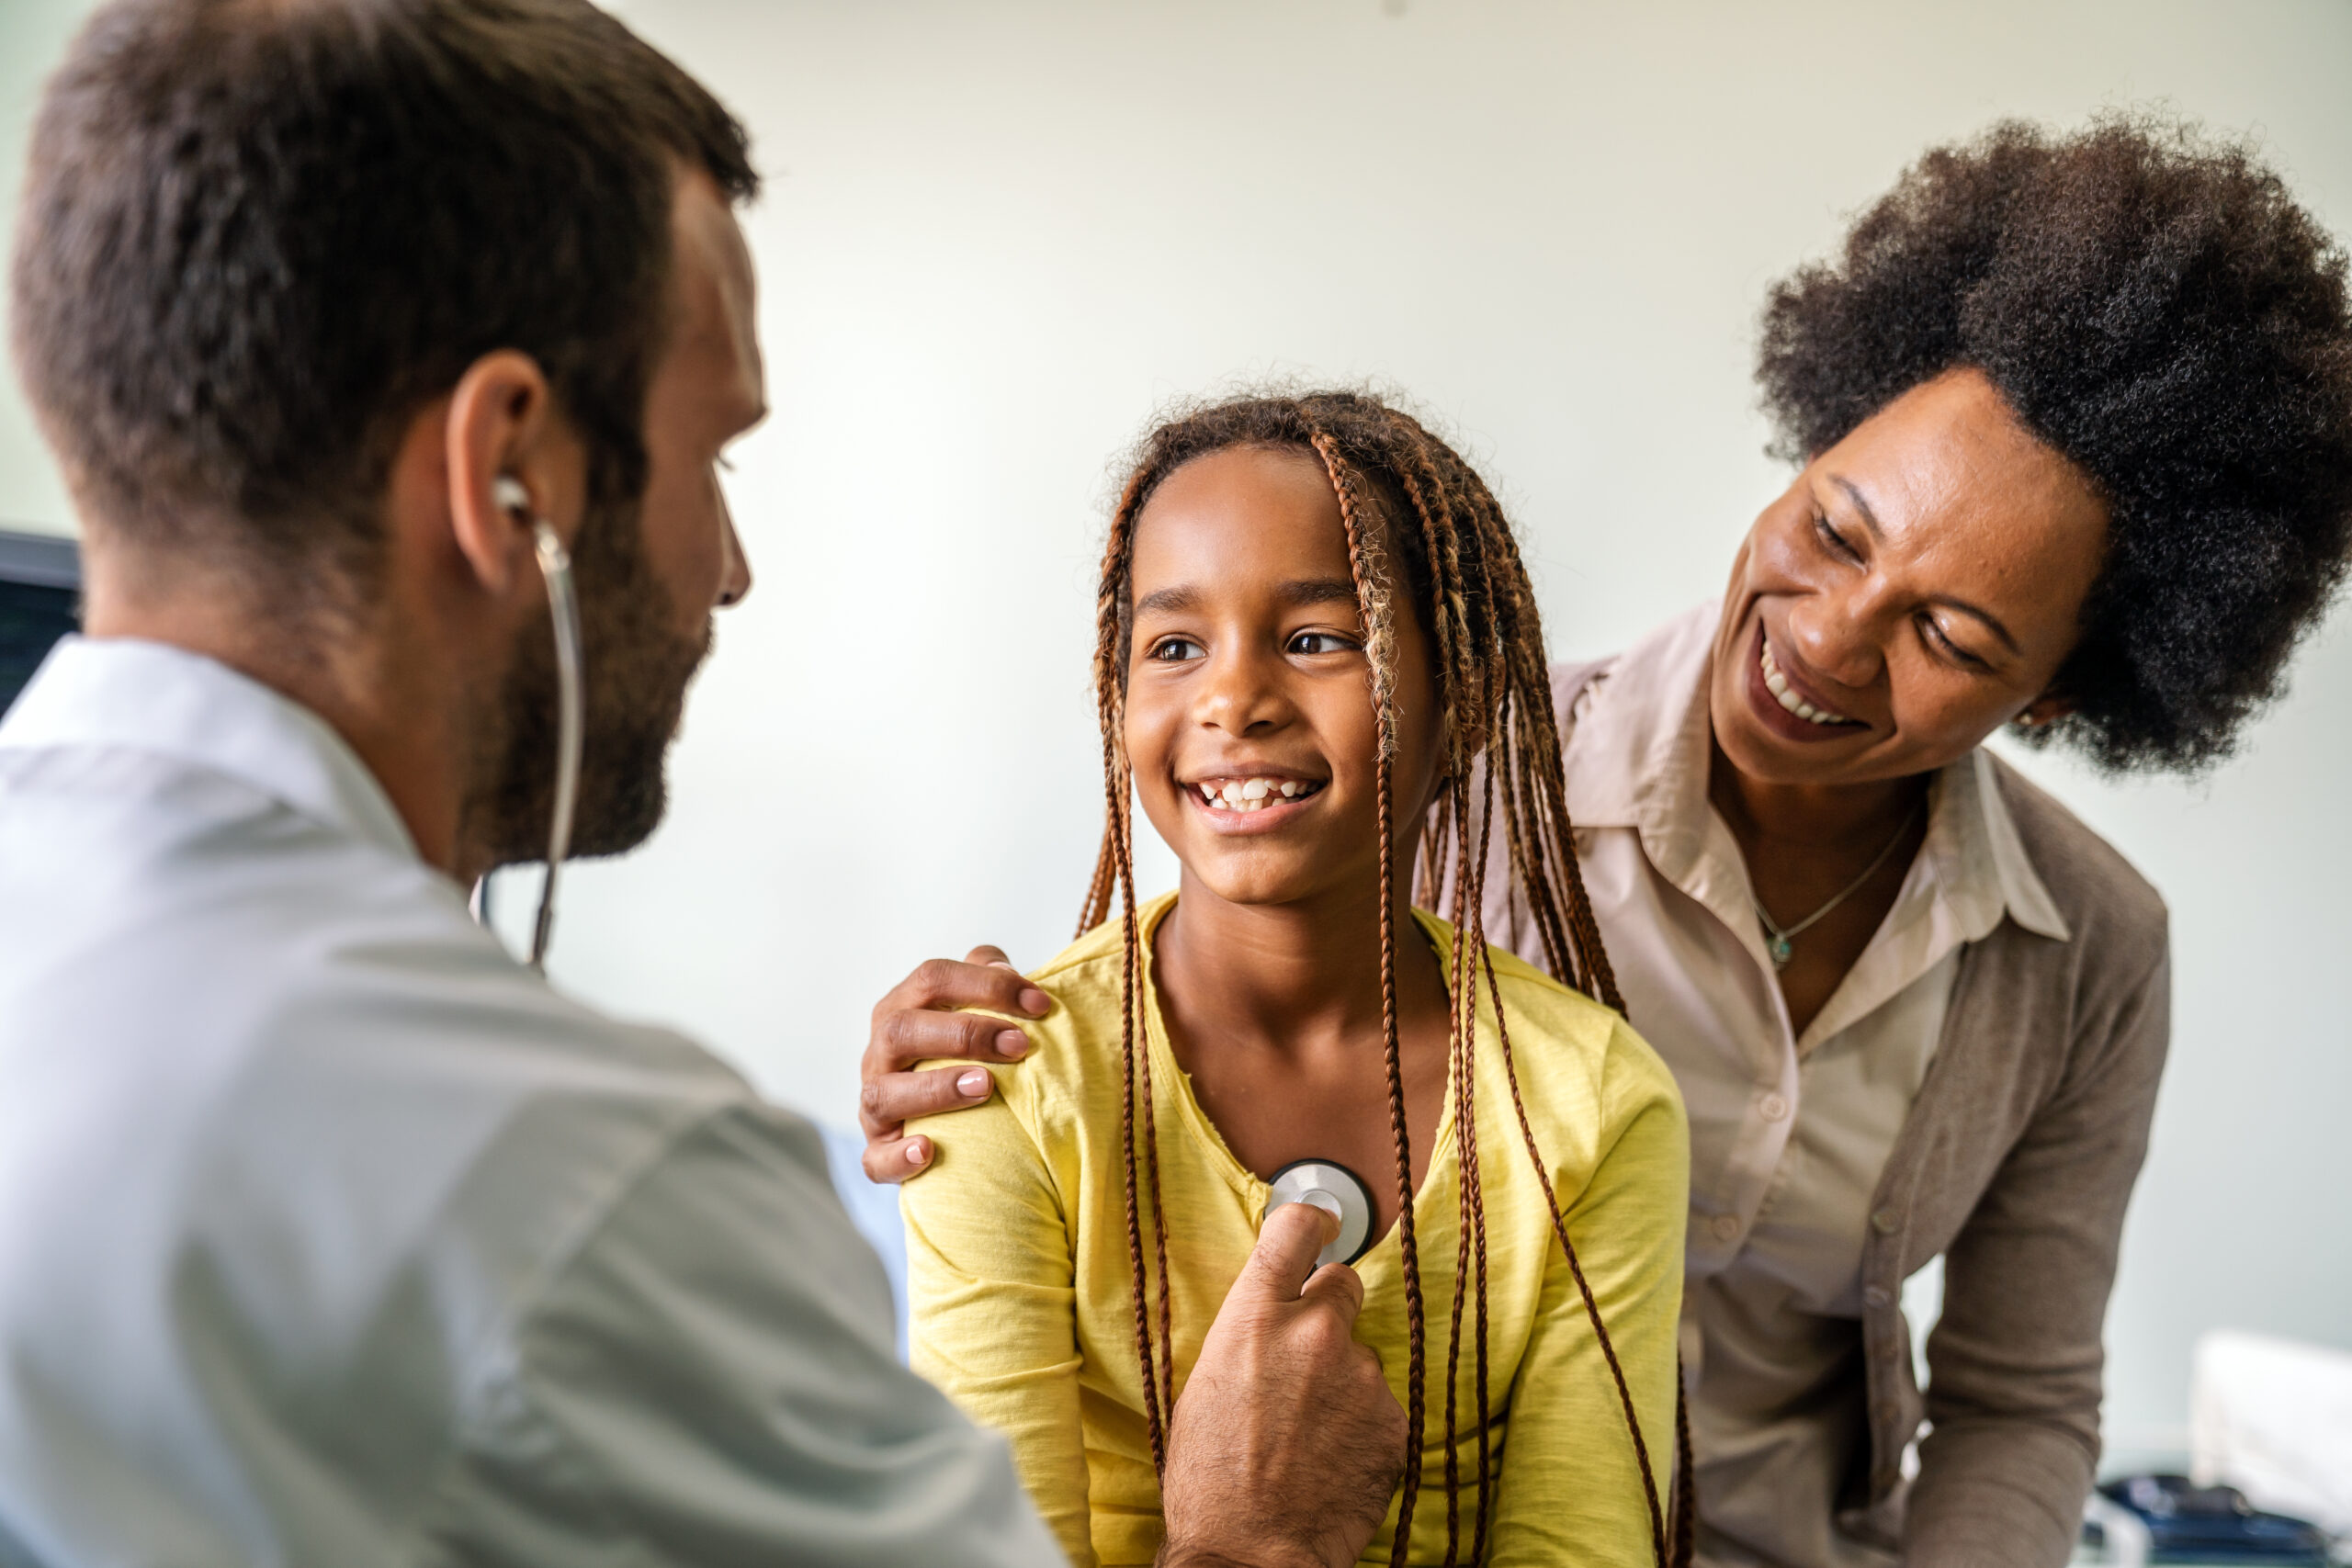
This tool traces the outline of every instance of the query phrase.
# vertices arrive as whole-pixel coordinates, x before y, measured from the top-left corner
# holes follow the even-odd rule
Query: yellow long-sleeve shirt
[[[1134,1343],[1122,1173],[1119,943],[1115,921],[1087,935],[1033,976],[1057,1004],[1030,1032],[1038,1047],[1018,1066],[994,1068],[998,1092],[984,1106],[921,1122],[940,1151],[933,1169],[904,1188],[914,1367],[1012,1441],[1024,1482],[1075,1565],[1149,1563],[1163,1533]],[[1640,1566],[1651,1561],[1649,1517],[1618,1395],[1559,1247],[1512,1114],[1487,995],[1482,987],[1476,1089],[1488,1252],[1489,1382],[1497,1480],[1492,1562]],[[1684,1111],[1668,1070],[1618,1016],[1498,950],[1494,956],[1526,1107],[1587,1274],[1629,1381],[1662,1497],[1670,1473],[1688,1160]],[[1144,1001],[1169,1250],[1179,1395],[1217,1309],[1254,1244],[1269,1188],[1234,1157],[1200,1106],[1166,1042],[1147,962]],[[1453,1097],[1448,1096],[1415,1209],[1426,1316],[1427,1421],[1411,1562],[1439,1563],[1445,1554],[1444,1364],[1458,1227]],[[1394,1229],[1357,1263],[1366,1292],[1356,1336],[1376,1350],[1401,1403],[1408,1359],[1400,1247]],[[1462,1432],[1462,1552],[1468,1555],[1477,1456],[1472,1314],[1465,1307],[1457,1411]],[[1453,932],[1445,921],[1418,914],[1449,974]],[[1395,1504],[1363,1562],[1387,1562]],[[1142,911],[1148,932],[1174,903],[1169,895]]]

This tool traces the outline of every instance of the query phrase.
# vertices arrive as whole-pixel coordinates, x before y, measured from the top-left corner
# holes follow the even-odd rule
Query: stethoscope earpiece
[[[551,939],[553,910],[560,869],[571,847],[584,741],[584,692],[582,629],[569,552],[552,526],[533,513],[528,490],[512,474],[500,474],[492,483],[493,503],[531,525],[536,557],[548,596],[555,645],[558,682],[558,750],[545,876],[532,938],[530,965],[542,971]]]
[[[1305,1202],[1333,1214],[1340,1222],[1339,1235],[1317,1255],[1317,1266],[1333,1263],[1353,1264],[1373,1244],[1374,1203],[1369,1187],[1349,1168],[1331,1160],[1309,1159],[1295,1160],[1277,1170],[1269,1184],[1271,1191],[1264,1212],[1269,1214],[1283,1205]]]

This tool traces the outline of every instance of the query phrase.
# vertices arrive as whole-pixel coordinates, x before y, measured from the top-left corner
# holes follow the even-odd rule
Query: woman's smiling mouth
[[[1803,697],[1790,683],[1777,663],[1770,647],[1768,636],[1759,638],[1759,666],[1764,682],[1781,707],[1810,723],[1826,727],[1857,722],[1840,714],[1816,706]]]
[[[1810,685],[1801,686],[1775,657],[1768,631],[1759,624],[1757,630],[1755,652],[1747,671],[1746,684],[1752,706],[1766,728],[1788,739],[1803,742],[1824,741],[1870,730],[1871,727],[1815,700],[1815,690]]]

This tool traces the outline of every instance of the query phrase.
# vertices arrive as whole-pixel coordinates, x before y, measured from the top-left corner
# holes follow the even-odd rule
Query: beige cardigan
[[[2068,942],[2036,936],[2009,921],[1965,951],[1938,1053],[1880,1181],[1863,1261],[1865,1372],[1872,1438],[1868,1472],[1855,1474],[1843,1526],[1858,1536],[1899,1541],[1910,1568],[2053,1568],[2068,1560],[2098,1455],[2104,1321],[2126,1206],[2142,1163],[2169,1035],[2170,973],[2165,909],[2158,895],[2119,854],[2049,795],[2004,765],[1999,781],[2023,844],[2073,933]],[[1943,1314],[1928,1339],[1928,1390],[1918,1390],[1898,1298],[1902,1280],[1940,1254],[1946,1258]],[[1917,1479],[1903,1486],[1900,1458],[1925,1416]]]
[[[2058,1568],[2069,1560],[2098,1454],[2104,1321],[2125,1209],[2143,1156],[2170,1026],[2166,910],[2153,886],[2065,808],[1996,759],[1998,783],[2025,850],[2073,935],[2061,942],[2007,921],[1963,950],[1954,993],[1929,1070],[1879,1181],[1863,1261],[1862,1367],[1871,1442],[1848,1480],[1838,1522],[1849,1534],[1900,1550],[1907,1568]],[[1929,1387],[1921,1393],[1899,1301],[1902,1280],[1940,1255],[1946,1259],[1944,1312],[1928,1341]],[[1524,912],[1502,902],[1509,877],[1490,868],[1488,929],[1498,935],[1532,931]],[[1596,665],[1555,668],[1554,689],[1562,724]],[[1926,1419],[1917,1479],[1905,1484],[1901,1461]]]

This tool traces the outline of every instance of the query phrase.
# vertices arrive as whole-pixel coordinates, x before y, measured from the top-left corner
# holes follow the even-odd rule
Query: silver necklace
[[[1793,956],[1792,940],[1820,920],[1866,884],[1905,838],[1926,807],[1923,800],[1905,818],[1900,828],[1856,879],[1807,917],[1791,926],[1781,928],[1751,891],[1751,904],[1768,934],[1767,949],[1776,973],[1785,968]]]

